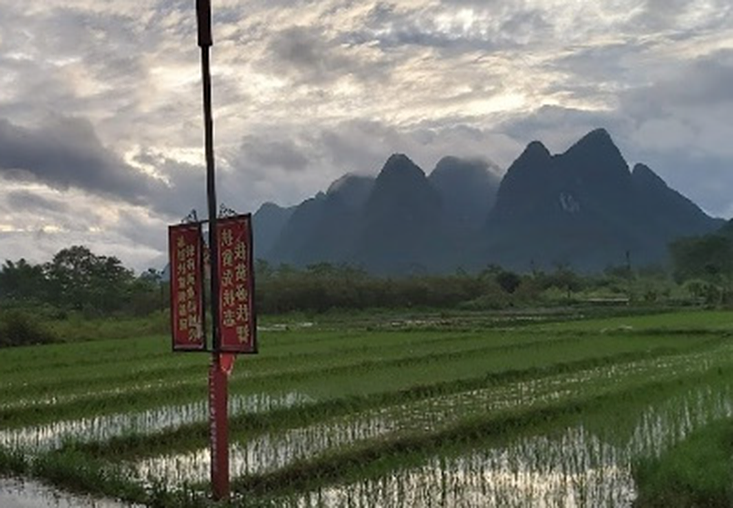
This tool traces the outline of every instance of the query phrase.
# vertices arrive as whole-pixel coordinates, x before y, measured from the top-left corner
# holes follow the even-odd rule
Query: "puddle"
[[[294,330],[311,328],[315,326],[315,323],[311,322],[300,322],[296,323],[277,323],[265,326],[266,325],[258,325],[257,330],[259,332],[265,332],[276,331],[280,332],[285,331]]]
[[[60,491],[55,488],[44,485],[35,481],[12,478],[0,478],[0,507],[7,508],[144,508],[140,505],[133,505],[112,500],[99,499],[87,496],[80,496]]]

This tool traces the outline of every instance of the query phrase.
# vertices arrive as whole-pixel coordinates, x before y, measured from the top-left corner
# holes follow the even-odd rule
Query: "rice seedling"
[[[232,505],[353,506],[625,506],[638,495],[633,465],[642,459],[656,460],[696,430],[733,414],[733,315],[723,312],[676,313],[559,321],[559,316],[495,316],[458,312],[451,315],[386,316],[380,321],[359,314],[351,320],[342,315],[300,327],[297,319],[262,332],[260,355],[238,361],[230,383],[231,473],[238,490]],[[166,337],[153,336],[0,350],[0,472],[32,476],[64,487],[159,506],[205,506],[208,474],[206,359],[197,355],[172,355]]]

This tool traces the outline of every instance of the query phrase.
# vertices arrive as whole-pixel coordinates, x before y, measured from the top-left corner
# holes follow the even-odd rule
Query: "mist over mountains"
[[[497,168],[484,161],[450,156],[440,160],[429,176],[403,153],[390,156],[376,178],[347,174],[332,183],[328,190],[287,209],[268,202],[254,214],[256,256],[275,264],[284,263],[301,266],[322,262],[354,264],[376,274],[400,275],[431,272],[452,272],[459,268],[471,271],[493,264],[520,271],[551,268],[561,265],[584,271],[595,271],[631,260],[638,265],[664,262],[669,242],[679,237],[708,233],[721,227],[725,221],[709,217],[694,203],[670,187],[646,165],[636,164],[632,171],[606,130],[593,130],[562,154],[551,154],[540,141],[532,141],[501,178]]]

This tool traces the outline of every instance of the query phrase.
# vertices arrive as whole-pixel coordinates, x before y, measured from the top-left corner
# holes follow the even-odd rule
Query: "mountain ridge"
[[[303,266],[321,261],[356,264],[374,273],[396,275],[431,272],[451,272],[457,269],[478,270],[493,262],[518,271],[563,265],[590,272],[623,262],[627,255],[644,264],[664,262],[668,243],[678,237],[708,233],[720,227],[723,221],[709,217],[696,204],[669,186],[657,173],[643,163],[630,167],[606,129],[593,129],[562,153],[553,154],[539,141],[530,142],[500,180],[496,167],[485,160],[449,156],[442,158],[428,175],[405,154],[391,154],[375,178],[347,174],[333,182],[326,192],[311,198],[285,212],[273,213],[273,208],[255,213],[255,233],[260,226],[276,229],[267,234],[277,237],[257,253],[269,261]]]

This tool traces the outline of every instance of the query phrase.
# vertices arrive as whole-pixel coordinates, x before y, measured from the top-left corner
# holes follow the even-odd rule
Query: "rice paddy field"
[[[698,430],[733,416],[733,312],[698,311],[602,318],[476,314],[358,317],[317,322],[264,323],[259,334],[260,355],[238,358],[230,382],[230,451],[233,506],[351,507],[494,506],[502,507],[633,506],[638,494],[634,473],[637,463],[660,457]],[[28,478],[47,486],[122,500],[125,504],[159,506],[208,506],[209,475],[207,384],[208,354],[172,354],[168,337],[160,335],[0,350],[0,475]]]

